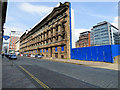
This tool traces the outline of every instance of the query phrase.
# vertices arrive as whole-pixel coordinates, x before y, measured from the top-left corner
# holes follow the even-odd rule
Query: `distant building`
[[[15,53],[15,44],[16,42],[19,38],[22,33],[23,32],[15,31],[11,31],[9,42],[9,53]]]
[[[19,53],[20,41],[20,39],[18,39],[15,44],[15,52],[17,56]]]
[[[90,43],[90,31],[88,31],[80,33],[79,39],[76,43],[76,48],[81,47],[87,47],[91,46]]]
[[[120,44],[118,43],[120,42],[119,39],[118,29],[116,27],[105,21],[103,22],[101,22],[94,26],[93,27],[91,30],[91,46],[104,45]]]
[[[75,43],[75,47],[78,48],[79,46],[79,41],[78,39]]]

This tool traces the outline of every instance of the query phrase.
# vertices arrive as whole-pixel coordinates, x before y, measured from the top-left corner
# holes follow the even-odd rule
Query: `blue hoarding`
[[[90,47],[76,48],[71,49],[71,59],[85,60],[90,61],[94,61],[109,62],[114,63],[114,59],[112,59],[116,56],[120,55],[120,45],[105,45],[101,46],[94,46]]]

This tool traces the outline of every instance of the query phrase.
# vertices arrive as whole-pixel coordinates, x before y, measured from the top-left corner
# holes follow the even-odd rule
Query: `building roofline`
[[[90,34],[90,31],[85,31],[80,33],[81,34],[83,34],[89,32]]]
[[[59,7],[66,5],[66,3],[70,3],[68,2],[66,2],[62,4],[61,2],[58,7],[58,3],[57,6],[51,9],[44,17],[31,28],[28,30],[28,34],[30,32],[40,24],[45,20],[48,18],[46,17],[49,17],[53,11],[54,10],[58,8]]]
[[[99,25],[109,24],[118,30],[119,30],[119,29],[110,23],[106,21],[102,21],[104,22],[100,22],[93,26],[93,28],[91,30],[96,27],[101,26]]]

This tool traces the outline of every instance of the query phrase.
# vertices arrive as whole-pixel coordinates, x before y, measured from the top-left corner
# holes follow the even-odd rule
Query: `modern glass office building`
[[[119,38],[118,29],[116,27],[105,21],[103,22],[101,22],[94,26],[93,27],[91,30],[91,36],[90,34],[91,38],[90,36],[91,40],[91,46],[106,45],[119,44],[120,43]]]

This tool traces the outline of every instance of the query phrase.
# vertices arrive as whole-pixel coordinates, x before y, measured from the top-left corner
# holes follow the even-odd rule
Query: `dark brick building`
[[[79,39],[76,43],[76,48],[81,47],[87,47],[91,46],[90,43],[90,31],[88,31],[80,33]]]

